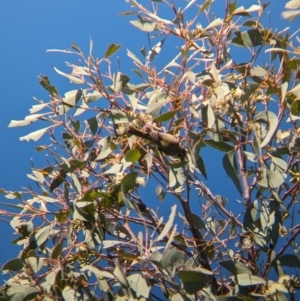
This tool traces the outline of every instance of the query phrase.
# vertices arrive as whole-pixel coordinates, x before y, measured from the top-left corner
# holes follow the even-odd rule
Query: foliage
[[[1,300],[256,300],[294,300],[300,281],[293,275],[300,262],[298,256],[299,226],[295,223],[298,210],[300,137],[299,132],[300,67],[298,41],[287,31],[278,32],[264,27],[260,22],[268,4],[239,7],[236,1],[227,4],[224,18],[214,17],[212,1],[189,1],[183,9],[178,9],[171,0],[152,1],[152,11],[135,0],[128,0],[132,10],[121,13],[132,18],[131,24],[156,41],[148,52],[142,47],[140,57],[131,50],[126,51],[135,68],[131,75],[115,70],[110,58],[124,47],[113,42],[99,60],[92,55],[93,42],[87,57],[75,43],[70,50],[62,50],[65,54],[78,56],[82,64],[67,63],[71,73],[65,73],[55,68],[56,72],[78,87],[62,95],[47,76],[40,76],[40,83],[50,96],[48,102],[38,100],[24,120],[12,121],[10,126],[24,126],[38,121],[45,123],[43,127],[19,139],[37,141],[46,134],[50,139],[48,144],[37,147],[37,151],[48,156],[47,166],[38,168],[33,166],[30,177],[38,187],[16,192],[1,191],[18,213],[0,211],[5,216],[12,216],[11,225],[18,235],[13,243],[24,247],[19,256],[4,264],[2,270],[11,275],[1,290]],[[162,131],[182,138],[180,142],[187,151],[186,158],[169,157],[159,151],[153,142],[131,135],[127,131],[129,124],[137,128]],[[212,157],[204,158],[205,149],[222,157],[223,166],[214,166],[213,173],[222,174],[223,169],[235,187],[222,195],[213,195],[214,184],[209,187],[206,180],[210,176],[206,164]],[[171,203],[167,216],[163,216],[152,204],[150,194],[154,186],[158,200],[166,200],[164,207]],[[177,53],[172,57],[160,53],[161,49],[166,49],[169,39],[176,45]],[[236,212],[236,199],[227,200],[232,194],[240,194],[242,212]],[[161,17],[160,10],[164,4],[167,9],[170,18]],[[169,61],[163,67],[154,64],[159,57]]]

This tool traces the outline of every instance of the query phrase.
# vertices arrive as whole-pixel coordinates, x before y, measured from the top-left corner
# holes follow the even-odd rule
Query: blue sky
[[[15,191],[31,183],[25,174],[30,173],[31,157],[37,165],[42,162],[39,155],[35,152],[34,147],[42,143],[24,142],[19,141],[19,137],[27,134],[32,131],[33,127],[15,128],[8,128],[9,122],[13,119],[17,120],[22,119],[29,114],[28,109],[34,104],[33,97],[40,99],[47,99],[48,95],[38,83],[38,76],[41,74],[49,76],[62,94],[68,91],[69,85],[66,79],[59,77],[54,71],[52,65],[64,70],[65,62],[69,57],[65,55],[54,53],[45,53],[47,49],[57,48],[62,49],[70,48],[72,42],[78,44],[84,52],[88,52],[90,37],[94,42],[94,56],[101,57],[110,43],[122,43],[122,47],[117,54],[120,56],[123,70],[130,72],[133,67],[130,61],[126,56],[126,47],[138,54],[140,48],[144,45],[148,46],[146,35],[135,29],[129,22],[134,16],[128,17],[118,16],[119,12],[132,9],[122,0],[98,1],[94,0],[84,1],[59,0],[45,1],[8,1],[2,0],[0,4],[0,38],[1,42],[0,73],[0,99],[2,107],[0,113],[1,162],[0,181],[0,188]],[[1,245],[0,260],[2,264],[11,258],[17,256],[17,248],[10,245],[10,241],[13,240],[12,229],[8,223],[1,223],[0,240],[7,242]],[[281,19],[280,14],[283,9],[285,1],[272,0],[269,9],[271,13],[271,27],[282,29],[289,24]],[[222,18],[224,13],[220,9],[224,4],[225,0],[216,0],[216,15]],[[219,179],[213,176],[213,172],[217,165],[208,165],[211,184],[215,181],[220,184]],[[246,0],[238,2],[238,6],[243,5],[247,7],[258,2]],[[162,50],[162,58],[168,59],[168,53]],[[5,198],[1,197],[0,202],[9,202]],[[149,3],[149,0],[141,0],[142,3]],[[265,20],[265,26],[269,25],[269,20]]]

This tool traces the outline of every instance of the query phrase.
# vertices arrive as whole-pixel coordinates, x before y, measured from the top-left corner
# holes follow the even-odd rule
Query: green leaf
[[[179,278],[182,280],[184,288],[188,294],[195,294],[200,290],[206,286],[206,281],[207,275],[212,275],[212,272],[205,269],[196,267],[197,268],[185,268],[181,269],[178,273]]]
[[[136,162],[140,159],[141,155],[140,151],[136,149],[132,149],[132,150],[127,151],[125,155],[125,160],[128,162],[132,162],[132,163]]]
[[[63,183],[66,177],[67,173],[62,169],[61,169],[58,174],[58,176],[53,179],[50,186],[50,191],[52,192]]]
[[[197,215],[193,213],[192,212],[192,216],[193,222],[195,226],[198,230],[206,230],[206,227],[204,223],[201,218]]]
[[[265,284],[266,282],[265,280],[259,277],[254,275],[244,274],[238,274],[237,277],[237,283],[242,286],[250,286],[254,285]]]
[[[70,213],[70,210],[61,210],[55,213],[55,218],[56,218],[58,222],[63,223],[66,221]]]
[[[278,259],[282,266],[283,265],[289,267],[300,267],[300,260],[297,255],[291,254],[285,254],[281,256]]]
[[[170,111],[163,114],[159,116],[154,119],[156,123],[157,122],[158,123],[165,122],[171,119],[178,111],[179,110],[172,110],[174,111]]]
[[[204,161],[200,155],[199,155],[196,162],[197,167],[206,180],[207,180],[207,173]]]
[[[221,266],[230,272],[235,276],[242,274],[244,274],[251,275],[251,271],[242,263],[240,262],[236,262],[229,260],[228,261],[224,261],[220,262],[220,266]]]
[[[238,175],[236,158],[235,157],[235,153],[236,152],[232,151],[224,155],[223,160],[223,166],[227,175],[229,176],[235,185],[238,191],[241,195],[243,195],[242,186],[241,188],[240,180]]]
[[[256,200],[255,199],[249,208],[247,208],[247,209],[244,216],[244,220],[243,223],[244,229],[248,230],[249,229],[253,229],[254,225],[254,221],[255,221],[258,214],[258,201]]]
[[[235,34],[237,36],[232,39],[232,43],[249,47],[253,47],[261,45],[264,43],[268,42],[267,41],[265,36],[267,36],[267,31],[260,29],[253,29],[246,31],[242,32],[236,31]]]
[[[54,248],[52,252],[51,257],[52,259],[57,260],[58,258],[62,253],[62,251],[63,241],[61,240]]]
[[[136,180],[138,173],[136,172],[132,172],[130,173],[129,173],[122,179],[121,184],[121,188],[124,194],[127,194],[128,192],[136,187],[137,187]]]
[[[51,85],[49,80],[47,76],[40,76],[40,80],[39,82],[43,88],[44,88],[49,92],[51,96],[58,96],[59,94],[56,88],[56,87]]]
[[[107,58],[113,54],[117,51],[119,50],[119,48],[123,45],[121,44],[117,44],[111,43],[113,44],[110,44],[105,53],[104,58]]]
[[[254,132],[253,136],[252,145],[253,149],[259,161],[261,158],[261,146],[260,141],[258,136],[257,138],[257,135],[255,131]]]
[[[96,115],[95,117],[89,118],[87,121],[89,126],[92,133],[93,134],[95,135],[98,129],[98,119]]]
[[[200,10],[200,12],[202,12],[206,9],[212,4],[213,0],[207,0],[199,7],[201,7]]]
[[[217,141],[210,139],[203,139],[203,142],[208,145],[214,148],[227,153],[234,150],[234,146],[231,145],[221,141]]]
[[[8,270],[8,271],[12,271],[16,272],[20,270],[24,267],[24,265],[21,259],[17,258],[13,259],[5,263],[2,268],[3,271]]]

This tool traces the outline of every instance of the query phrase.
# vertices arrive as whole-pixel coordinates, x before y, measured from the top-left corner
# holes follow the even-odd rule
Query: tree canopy
[[[77,58],[67,63],[68,73],[53,67],[58,75],[71,82],[74,87],[71,91],[59,91],[48,76],[41,74],[39,82],[49,95],[48,101],[37,100],[24,120],[11,120],[10,127],[26,126],[36,122],[42,127],[19,139],[29,141],[47,137],[48,142],[35,148],[39,155],[46,156],[45,166],[33,166],[29,176],[33,184],[19,191],[0,191],[11,203],[5,205],[15,208],[0,211],[3,216],[11,218],[10,223],[17,236],[13,243],[23,247],[18,256],[5,263],[2,268],[9,276],[0,291],[1,300],[223,300],[295,300],[300,283],[297,276],[300,228],[297,223],[299,183],[299,158],[300,146],[299,129],[300,69],[298,32],[291,32],[287,29],[273,30],[261,22],[269,3],[260,3],[247,7],[239,6],[237,1],[226,1],[224,16],[216,16],[213,11],[213,0],[181,2],[182,9],[171,0],[151,0],[146,6],[142,1],[128,0],[128,10],[120,15],[131,18],[129,23],[149,37],[149,46],[139,49],[126,49],[126,45],[111,42],[102,58],[94,56],[92,39],[89,53],[85,54],[75,42],[68,50],[48,50]],[[283,17],[293,21],[299,14],[300,2],[295,0],[287,3]],[[125,51],[133,69],[125,71],[115,53]],[[232,182],[222,194],[214,194],[224,177]],[[208,164],[218,182],[209,182]],[[213,164],[219,158],[222,165]]]

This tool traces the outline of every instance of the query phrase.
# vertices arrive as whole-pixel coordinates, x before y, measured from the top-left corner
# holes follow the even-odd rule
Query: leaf
[[[206,230],[206,227],[203,221],[199,216],[194,213],[192,213],[192,216],[193,222],[195,226],[198,230]]]
[[[113,44],[110,44],[105,53],[104,58],[107,58],[113,54],[117,51],[119,50],[119,48],[123,45],[121,44],[117,44],[111,43]]]
[[[206,275],[210,275],[213,274],[209,271],[202,268],[185,268],[181,270],[178,273],[179,278],[182,280],[184,288],[187,292],[189,294],[195,294],[200,290],[205,287],[206,279]]]
[[[50,191],[52,192],[63,183],[66,177],[67,173],[62,169],[61,169],[58,174],[58,176],[53,179],[50,186]]]
[[[267,176],[268,182],[271,188],[277,188],[284,183],[285,180],[287,176],[287,174],[283,172],[272,162],[270,166],[270,170],[267,174]]]
[[[141,30],[147,32],[151,32],[155,30],[156,24],[153,22],[143,21],[145,20],[139,19],[141,20],[136,20],[130,21],[131,24]]]
[[[125,159],[127,162],[131,162],[132,163],[136,162],[140,159],[141,155],[140,151],[136,149],[132,149],[132,150],[127,151],[125,155]]]
[[[138,175],[138,173],[136,172],[132,172],[130,173],[129,173],[122,179],[121,184],[122,190],[124,194],[127,194],[130,190],[134,189],[137,185],[136,183],[136,179]]]
[[[224,261],[220,262],[220,265],[224,268],[230,272],[235,276],[239,275],[240,274],[246,274],[250,276],[251,274],[251,272],[243,263],[239,262],[234,262],[230,260],[226,261]]]
[[[152,166],[153,160],[153,156],[150,154],[146,154],[143,159],[143,162],[144,160],[147,166],[147,173],[149,176]]]
[[[33,300],[40,292],[41,291],[36,288],[27,286],[28,285],[17,285],[14,284],[10,285],[6,292],[7,296],[8,296],[10,301],[26,301]]]
[[[155,242],[157,242],[163,239],[167,234],[170,230],[173,225],[174,220],[176,212],[177,206],[175,205],[171,207],[171,212],[169,216],[169,218],[163,229],[159,235],[155,240]]]
[[[283,14],[281,14],[284,19],[288,19],[291,23],[296,17],[300,16],[300,10],[292,10],[290,11],[285,11],[281,13]]]
[[[154,119],[156,121],[154,122],[160,123],[165,122],[169,120],[174,117],[174,115],[179,111],[177,110],[173,110],[168,112],[167,112],[159,116]]]
[[[242,286],[249,286],[254,285],[265,284],[266,282],[265,280],[259,277],[254,275],[244,274],[238,274],[237,277],[237,283]]]
[[[254,129],[253,139],[252,142],[252,146],[255,153],[259,161],[261,158],[261,146],[259,138],[256,133]]]
[[[98,277],[102,278],[102,277],[110,279],[113,279],[114,277],[115,276],[111,273],[103,269],[103,270],[100,269],[93,266],[87,265],[85,267],[84,265],[81,269],[82,272],[89,271],[96,275]]]
[[[74,107],[78,102],[81,99],[82,95],[82,90],[80,89],[76,90],[74,90],[66,92],[63,100],[63,104],[67,105],[69,107]]]
[[[289,267],[300,267],[300,260],[297,255],[291,254],[285,254],[281,256],[278,259],[282,266],[283,265]]]
[[[221,141],[217,141],[210,139],[203,139],[203,142],[208,145],[213,147],[214,148],[227,153],[234,150],[234,146],[231,145]]]
[[[24,265],[21,259],[17,258],[13,259],[5,263],[2,268],[3,271],[8,270],[8,271],[12,271],[16,272],[20,270],[24,267]]]
[[[89,118],[87,121],[89,126],[92,133],[93,134],[95,135],[97,131],[98,127],[98,119],[96,115],[95,117]]]
[[[170,166],[169,171],[169,186],[176,191],[178,189],[180,190],[183,185],[185,182],[185,176],[183,168],[180,165],[179,167],[175,166]]]
[[[116,93],[120,92],[127,84],[129,82],[130,78],[126,75],[125,75],[120,72],[116,72],[114,75],[113,80],[113,91]]]
[[[94,102],[103,97],[103,95],[97,91],[92,91],[94,92],[89,93],[86,91],[84,91],[83,96],[83,97],[85,101],[85,102],[90,103]]]
[[[41,86],[49,92],[51,96],[57,96],[60,94],[57,91],[56,87],[51,85],[51,84],[47,76],[40,76],[40,78],[39,82]]]
[[[160,262],[160,264],[162,268],[166,268],[171,270],[176,268],[184,264],[185,260],[185,254],[184,252],[179,250],[175,247],[173,247],[165,252]]]
[[[196,166],[197,164],[197,167],[206,180],[207,180],[207,173],[206,168],[204,162],[204,161],[200,155],[199,155],[197,159]]]
[[[223,166],[227,175],[229,176],[235,185],[238,191],[241,195],[243,195],[242,186],[241,188],[240,180],[238,175],[236,158],[235,157],[235,153],[236,152],[232,151],[224,155],[223,160]]]
[[[253,119],[253,122],[262,122],[268,124],[269,128],[268,132],[266,136],[262,142],[261,141],[260,147],[262,148],[268,144],[276,130],[278,125],[278,121],[277,117],[273,112],[269,111],[265,112],[260,112],[255,115]]]
[[[211,130],[215,123],[215,116],[212,107],[209,105],[205,106],[204,106],[199,113],[200,113],[202,121],[205,126]]]
[[[168,96],[163,92],[158,91],[160,90],[156,90],[151,96],[148,103],[146,112],[154,117],[155,117],[160,114],[161,110],[161,109],[168,101]]]
[[[61,240],[54,248],[52,252],[51,257],[52,259],[57,260],[58,258],[62,253],[62,251],[63,241]]]
[[[114,175],[120,172],[121,172],[122,168],[123,170],[124,164],[122,163],[117,163],[115,164],[110,168],[104,172],[102,173],[105,174],[114,174]]]
[[[258,159],[257,155],[250,152],[244,151],[244,155],[246,155],[247,159],[253,162],[257,162],[258,160]]]
[[[49,237],[50,230],[51,226],[49,225],[50,226],[46,226],[40,229],[35,233],[34,237],[35,243],[36,241],[37,246],[41,246]]]
[[[65,73],[57,69],[57,68],[53,66],[54,70],[60,75],[69,79],[72,83],[77,84],[85,84],[85,81],[78,77],[68,74]]]
[[[50,114],[48,113],[44,113],[42,114],[34,114],[27,116],[26,116],[24,120],[11,120],[10,125],[9,123],[8,127],[15,127],[26,126],[35,122],[38,120],[39,120],[44,116]]]
[[[28,142],[30,140],[38,141],[49,129],[55,127],[55,125],[54,125],[47,127],[30,133],[30,134],[27,135],[19,138],[20,141],[26,140]]]
[[[123,123],[127,123],[131,121],[130,115],[117,109],[111,109],[110,112],[110,117],[113,119],[114,123],[118,124]]]
[[[235,33],[236,37],[232,39],[232,43],[249,47],[253,47],[263,45],[261,44],[266,43],[266,40],[264,36],[265,32],[265,30],[257,29],[250,29],[250,30],[242,32],[236,31]]]
[[[112,152],[113,151],[111,147],[110,140],[111,142],[111,137],[105,137],[107,138],[102,138],[98,143],[99,147],[101,147],[101,150],[99,154],[96,158],[95,161],[100,161],[108,157]]]
[[[144,278],[141,274],[132,274],[127,277],[127,280],[131,289],[135,292],[137,297],[143,297],[147,299],[149,296],[150,291],[151,287],[149,286]]]
[[[127,278],[124,272],[123,271],[121,266],[117,263],[115,263],[115,268],[113,273],[119,282],[125,287],[129,287],[129,285],[127,281]]]
[[[64,287],[62,291],[63,300],[74,301],[78,301],[76,300],[81,299],[80,293],[69,286],[68,285]],[[59,282],[61,281],[57,280],[55,281]]]
[[[214,20],[204,29],[206,31],[215,27],[223,25],[223,20],[220,18],[218,18]]]
[[[131,58],[137,63],[138,63],[138,64],[143,66],[142,62],[140,61],[138,57],[129,50],[127,48],[127,56]],[[142,77],[141,73],[140,76]],[[138,71],[139,73],[141,72],[139,71]]]

